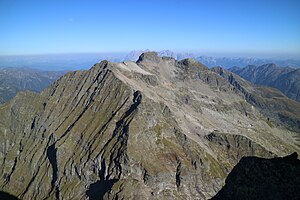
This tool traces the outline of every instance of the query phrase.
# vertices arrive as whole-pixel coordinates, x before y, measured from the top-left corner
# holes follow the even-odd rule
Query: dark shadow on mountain
[[[300,160],[297,159],[297,153],[294,153],[289,156],[269,159],[254,157],[243,157],[237,165],[233,169],[228,176],[225,182],[225,186],[212,198],[213,200],[252,199],[266,199],[279,200],[300,199]]]
[[[101,180],[91,184],[86,192],[86,194],[89,198],[89,200],[103,200],[105,193],[106,193],[110,191],[114,183],[117,182],[117,179],[114,179],[110,180],[105,180],[101,181]]]
[[[8,193],[1,191],[0,192],[0,199],[3,200],[20,200],[18,198]]]

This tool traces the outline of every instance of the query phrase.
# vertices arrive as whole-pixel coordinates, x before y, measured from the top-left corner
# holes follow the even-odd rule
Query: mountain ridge
[[[158,199],[165,198],[188,199],[196,198],[206,199],[214,196],[224,183],[225,177],[242,156],[255,155],[268,158],[282,155],[299,150],[296,131],[288,130],[276,121],[268,121],[260,110],[247,102],[242,93],[237,91],[237,87],[225,78],[191,58],[180,61],[166,57],[160,57],[154,52],[142,54],[137,62],[114,63],[106,61],[96,64],[90,70],[70,72],[56,81],[49,87],[38,94],[26,92],[20,93],[10,102],[0,107],[0,141],[4,146],[0,153],[0,171],[1,175],[0,184],[1,189],[23,199],[37,198],[42,199],[93,198],[98,195],[104,199],[124,198],[129,199]],[[110,186],[103,191],[96,189],[104,185]]]

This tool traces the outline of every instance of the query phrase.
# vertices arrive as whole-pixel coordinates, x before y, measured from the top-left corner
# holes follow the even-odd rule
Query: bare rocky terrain
[[[290,99],[275,89],[256,86],[222,68],[209,69],[202,64],[192,59],[177,60],[167,57],[160,57],[154,52],[142,53],[137,62],[114,63],[106,61],[96,64],[90,70],[69,72],[39,94],[30,92],[19,93],[12,101],[0,107],[0,189],[21,199],[207,199],[213,197],[224,186],[226,177],[243,156],[256,156],[271,158],[296,152],[300,153],[300,104]]]

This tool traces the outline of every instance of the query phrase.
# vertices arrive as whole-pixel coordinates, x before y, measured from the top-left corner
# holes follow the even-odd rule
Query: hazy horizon
[[[210,52],[188,51],[175,51],[168,49],[155,50],[149,49],[134,49],[130,51],[122,51],[100,52],[75,52],[53,53],[45,53],[23,54],[0,54],[0,57],[21,57],[50,56],[54,56],[85,55],[109,55],[107,56],[114,55],[121,55],[125,56],[130,53],[136,51],[136,52],[141,51],[150,51],[159,52],[168,50],[178,54],[182,53],[182,54],[186,53],[186,54],[190,53],[198,56],[211,57],[222,58],[220,57],[233,58],[254,58],[269,59],[282,60],[289,59],[300,60],[300,55],[291,55],[283,54],[277,53],[279,54],[263,53],[248,53],[240,52],[236,53],[232,52]]]
[[[16,55],[0,56],[0,68],[27,68],[50,71],[73,70],[89,69],[91,67],[96,63],[98,63],[104,60],[108,60],[114,62],[122,62],[127,60],[136,61],[141,53],[148,50],[137,50],[129,52],[84,53],[39,54],[35,55]],[[284,67],[288,66],[296,68],[300,67],[300,59],[274,57],[252,56],[243,56],[241,55],[237,56],[209,54],[203,54],[192,52],[175,52],[168,50],[164,50],[162,51],[157,51],[160,56],[171,56],[178,60],[181,60],[185,58],[191,58],[195,59],[209,67],[218,66],[226,68],[237,66],[244,67],[248,65],[259,65],[273,63],[279,66]]]

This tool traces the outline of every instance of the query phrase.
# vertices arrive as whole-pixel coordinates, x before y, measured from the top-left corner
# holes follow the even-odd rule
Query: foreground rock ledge
[[[300,199],[300,160],[297,159],[297,152],[290,155],[282,158],[265,159],[256,157],[243,157],[237,165],[233,169],[231,173],[227,177],[225,186],[222,188],[212,200],[241,199],[270,199],[274,200],[289,199]]]

